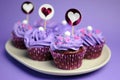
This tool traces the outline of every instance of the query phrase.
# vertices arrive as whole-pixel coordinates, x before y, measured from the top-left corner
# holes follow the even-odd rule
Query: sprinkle
[[[70,38],[65,38],[65,42],[69,42],[70,40]]]
[[[88,36],[92,36],[91,32],[90,34],[89,32]]]
[[[101,32],[98,30],[96,30],[96,33],[99,34]]]
[[[30,26],[27,28],[30,30],[32,30],[32,27]]]
[[[62,38],[64,37],[60,36],[57,38],[61,41],[64,39]]]
[[[81,34],[82,33],[85,33],[85,29],[83,28],[84,29],[80,29]]]
[[[81,38],[78,36],[74,36],[75,39],[78,40]]]
[[[25,27],[25,24],[22,24],[22,27]]]
[[[59,45],[60,45],[63,43],[61,42],[56,43]]]

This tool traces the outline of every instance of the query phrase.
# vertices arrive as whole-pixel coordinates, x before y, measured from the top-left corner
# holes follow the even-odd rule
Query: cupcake
[[[54,60],[55,65],[59,68],[62,69],[67,70],[71,70],[79,68],[81,66],[84,55],[85,55],[86,49],[83,45],[82,39],[78,36],[77,35],[71,36],[70,32],[68,31],[67,30],[64,34],[56,35],[53,42],[52,42],[50,47],[50,51]]]
[[[41,27],[28,31],[25,35],[24,40],[25,44],[27,47],[28,53],[27,53],[30,58],[34,60],[45,61],[53,59],[52,58],[52,57],[49,50],[51,42],[53,39],[53,35],[54,37],[53,33],[49,32],[46,30],[45,31],[43,27]]]
[[[87,48],[86,54],[85,54],[84,58],[87,59],[93,59],[98,58],[101,54],[103,47],[105,43],[105,40],[101,32],[97,30],[92,30],[94,29],[90,26],[89,26],[86,28],[80,29],[80,33],[82,33],[81,38],[82,38],[84,42],[84,46],[88,47]]]
[[[12,32],[12,41],[15,47],[22,49],[26,49],[26,47],[24,43],[24,36],[27,31],[32,29],[32,28],[25,19],[22,23],[20,22],[18,22],[16,23]]]

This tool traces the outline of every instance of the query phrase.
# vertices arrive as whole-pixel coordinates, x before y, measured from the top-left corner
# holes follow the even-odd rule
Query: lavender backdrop
[[[35,5],[35,9],[33,13],[30,16],[30,20],[31,24],[33,24],[35,20],[39,19],[38,10],[39,6],[45,3],[47,3],[52,4],[55,9],[55,14],[53,20],[60,22],[64,19],[64,15],[66,11],[70,8],[76,8],[80,10],[82,14],[82,20],[80,24],[78,25],[81,27],[85,27],[89,25],[93,25],[92,26],[101,30],[106,38],[107,44],[111,49],[112,53],[112,57],[110,61],[106,66],[101,69],[91,73],[83,75],[67,77],[63,77],[47,75],[31,70],[21,64],[8,55],[4,48],[6,41],[10,39],[11,37],[11,35],[10,34],[13,28],[14,23],[18,21],[18,20],[22,21],[26,16],[21,10],[20,8],[23,1],[26,1],[24,0],[0,0],[0,44],[0,80],[31,80],[42,79],[40,80],[49,79],[64,79],[89,80],[117,80],[120,78],[119,73],[120,75],[120,63],[119,65],[120,57],[119,51],[120,47],[120,30],[120,0],[58,0],[29,0]]]

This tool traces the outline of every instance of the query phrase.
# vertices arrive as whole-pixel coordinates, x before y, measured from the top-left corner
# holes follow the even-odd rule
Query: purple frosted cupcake
[[[42,61],[51,60],[52,58],[52,57],[49,50],[52,39],[53,41],[53,36],[54,36],[52,32],[47,32],[46,29],[45,31],[43,27],[39,27],[39,28],[28,31],[25,35],[24,40],[26,45],[28,49],[28,55],[31,59],[36,60]]]
[[[26,47],[24,43],[24,36],[27,31],[32,29],[32,28],[29,24],[28,26],[28,22],[25,20],[24,19],[23,23],[19,22],[16,23],[12,32],[12,41],[15,47],[22,49],[26,49]]]
[[[104,37],[103,37],[101,32],[97,30],[96,31],[91,28],[93,27],[89,26],[86,28],[80,29],[81,34],[82,32],[81,38],[83,39],[84,43],[84,44],[87,48],[86,54],[85,54],[84,58],[87,59],[93,59],[97,58],[101,55],[102,49],[105,43],[105,41]]]
[[[50,47],[50,50],[54,60],[55,65],[59,68],[61,69],[70,70],[79,68],[81,66],[84,55],[85,55],[86,49],[83,45],[82,39],[78,36],[77,35],[71,36],[70,32],[68,31],[67,31],[63,34],[55,36],[55,38]]]

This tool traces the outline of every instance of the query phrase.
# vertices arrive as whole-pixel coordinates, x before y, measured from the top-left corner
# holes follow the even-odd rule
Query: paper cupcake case
[[[15,47],[18,48],[22,49],[26,49],[26,47],[24,43],[24,38],[17,37],[13,31],[12,34],[12,41]]]
[[[39,48],[35,47],[37,48],[30,48],[28,49],[28,53],[27,53],[29,58],[34,59],[32,60],[45,61],[53,59],[52,58],[51,53],[50,55],[49,47],[45,47]]]
[[[86,59],[95,59],[99,57],[101,55],[104,44],[103,42],[103,44],[92,46],[88,46],[87,49],[86,53],[84,57]]]
[[[82,64],[82,61],[84,57],[85,53],[86,52],[72,54],[69,53],[65,54],[59,53],[52,51],[51,50],[52,57],[53,55],[54,62],[57,67],[61,69],[67,70],[71,70],[79,68]]]

